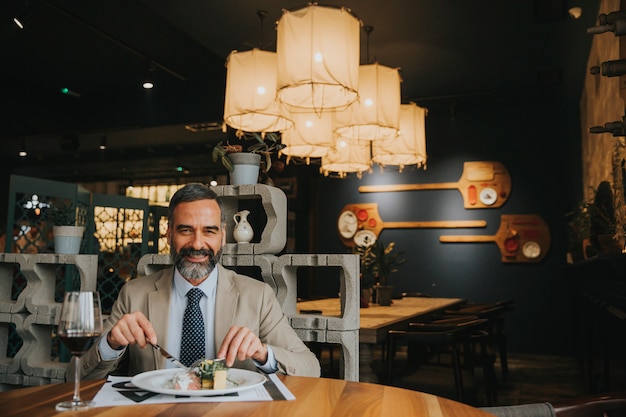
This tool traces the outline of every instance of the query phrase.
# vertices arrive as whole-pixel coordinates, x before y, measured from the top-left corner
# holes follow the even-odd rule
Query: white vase
[[[79,254],[83,235],[85,228],[82,226],[54,226],[53,229],[55,254]]]
[[[251,213],[247,210],[243,210],[236,213],[233,217],[235,224],[233,235],[237,243],[248,243],[252,240],[254,233],[252,228],[247,219],[247,216]]]
[[[234,166],[234,171],[230,173],[230,184],[233,185],[256,184],[258,182],[259,170],[261,156],[262,155],[242,152],[244,153],[233,153],[228,155],[228,157],[232,162]]]

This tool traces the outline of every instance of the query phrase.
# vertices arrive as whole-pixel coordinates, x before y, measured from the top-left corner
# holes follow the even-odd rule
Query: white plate
[[[266,377],[259,373],[242,369],[230,368],[228,371],[227,388],[216,390],[211,389],[191,390],[178,390],[173,388],[172,379],[175,374],[183,372],[185,370],[177,369],[167,369],[145,372],[134,376],[131,381],[138,388],[153,392],[164,394],[182,396],[211,396],[228,394],[253,388],[266,383]]]

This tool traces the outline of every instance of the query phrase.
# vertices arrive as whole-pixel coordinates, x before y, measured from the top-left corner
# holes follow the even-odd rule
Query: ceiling
[[[205,1],[189,0],[3,0],[0,4],[0,74],[4,82],[0,94],[0,163],[11,173],[73,182],[171,180],[182,176],[201,177],[225,172],[222,167],[211,162],[210,150],[216,142],[228,136],[220,130],[225,79],[225,60],[230,51],[258,47],[275,51],[275,25],[284,9],[305,7],[304,1],[250,0]],[[322,5],[346,6],[366,25],[374,26],[368,42],[364,31],[361,37],[361,63],[368,61],[401,68],[403,102],[413,101],[433,112],[446,111],[450,107],[489,102],[540,102],[548,93],[556,91],[566,100],[579,100],[592,36],[585,33],[596,21],[599,0],[352,0],[341,1],[329,0]],[[12,25],[12,17],[29,7],[31,19],[23,31]],[[155,89],[145,91],[139,86],[148,66],[154,66]],[[579,20],[569,18],[567,11],[570,6],[581,6],[584,12]],[[207,124],[208,130],[193,132],[184,127],[190,124]],[[24,144],[29,154],[24,159],[14,156]],[[97,149],[106,136],[107,150]],[[267,18],[259,19],[258,10],[267,11]],[[61,94],[62,87],[70,88],[71,94]],[[183,166],[183,172],[174,171],[176,166]]]

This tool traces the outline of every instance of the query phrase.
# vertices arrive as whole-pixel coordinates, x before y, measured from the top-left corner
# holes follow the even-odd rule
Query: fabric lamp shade
[[[344,109],[357,99],[360,50],[359,39],[361,22],[346,8],[325,7],[312,4],[308,6],[294,11],[285,10],[277,24],[277,98],[292,111],[305,109],[319,113],[325,110]]]
[[[359,178],[363,172],[369,170],[371,166],[370,153],[370,141],[360,141],[338,138],[335,147],[331,148],[327,154],[321,160],[321,166],[320,170],[326,177],[332,173],[338,173],[340,177],[345,177],[347,173],[356,173]]]
[[[397,137],[381,141],[372,142],[372,160],[382,166],[388,165],[395,166],[399,166],[402,170],[405,166],[416,165],[418,168],[425,167],[427,158],[426,149],[425,126],[425,118],[427,114],[427,109],[418,106],[414,103],[404,104],[400,106],[400,129]]]
[[[400,86],[400,76],[397,68],[391,68],[376,64],[360,65],[359,70],[359,86],[358,90],[359,100],[343,111],[337,112],[336,133],[343,138],[363,140],[383,140],[395,137],[399,129],[399,118],[401,101]]]
[[[325,113],[317,114],[313,112],[307,113],[292,113],[290,116],[294,122],[293,126],[282,133],[282,144],[286,146],[280,152],[288,156],[306,158],[318,158],[326,155],[329,149],[334,146],[333,123],[333,118],[332,113]]]
[[[282,131],[292,126],[292,121],[286,117],[281,105],[276,99],[276,85],[277,63],[276,53],[255,49],[243,52],[232,51],[227,60],[227,71],[224,110],[224,122],[233,128],[247,132],[273,132]]]

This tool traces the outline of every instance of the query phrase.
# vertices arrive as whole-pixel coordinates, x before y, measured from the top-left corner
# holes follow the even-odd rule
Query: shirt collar
[[[217,265],[206,279],[199,285],[195,287],[184,278],[180,273],[177,268],[175,268],[173,284],[174,286],[174,291],[176,291],[179,296],[184,298],[189,290],[193,288],[198,288],[202,290],[206,296],[210,297],[215,291],[217,283],[218,275],[218,270]]]

